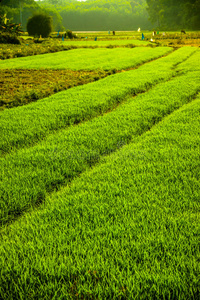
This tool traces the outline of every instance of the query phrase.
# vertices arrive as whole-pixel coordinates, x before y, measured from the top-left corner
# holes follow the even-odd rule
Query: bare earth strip
[[[113,72],[111,71],[98,70],[88,71],[56,70],[21,70],[6,70],[0,70],[0,110],[30,103],[30,102],[47,97],[55,93],[72,87],[89,83],[105,77]]]

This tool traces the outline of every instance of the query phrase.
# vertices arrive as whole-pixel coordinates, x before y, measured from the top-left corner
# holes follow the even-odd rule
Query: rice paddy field
[[[2,78],[0,105],[0,197],[0,299],[186,299],[200,299],[200,293],[200,66],[200,48],[192,46],[174,48],[167,46],[152,47],[147,45],[125,48],[121,39],[113,49],[102,46],[94,49],[82,47],[84,41],[76,41],[80,48],[44,54],[0,60],[0,74]],[[23,95],[26,87],[30,97],[30,90],[37,96],[28,98]]]
[[[70,45],[79,46],[91,46],[106,47],[111,48],[117,46],[123,47],[124,46],[131,46],[129,47],[139,46],[143,47],[144,46],[153,45],[148,41],[142,41],[134,39],[120,39],[116,40],[116,39],[107,40],[103,40],[99,38],[99,40],[94,38],[94,40],[87,40],[87,37],[85,37],[85,39],[81,41],[76,39],[72,41],[64,41],[64,45],[72,46]],[[97,42],[98,41],[98,44]]]
[[[93,70],[98,69],[109,70],[114,68],[120,70],[124,68],[133,67],[145,62],[159,57],[172,51],[172,48],[168,47],[162,47],[152,48],[142,47],[141,49],[138,47],[131,49],[118,47],[114,49],[99,48],[95,49],[78,49],[67,52],[64,51],[51,54],[47,54],[39,55],[32,57],[29,56],[25,57],[17,58],[6,60],[0,62],[0,69],[25,69],[59,69],[82,70]]]

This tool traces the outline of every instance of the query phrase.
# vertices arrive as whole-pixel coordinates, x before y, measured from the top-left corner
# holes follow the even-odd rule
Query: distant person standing
[[[142,32],[142,40],[145,40],[144,34]]]
[[[113,31],[113,35],[115,35],[115,31]]]

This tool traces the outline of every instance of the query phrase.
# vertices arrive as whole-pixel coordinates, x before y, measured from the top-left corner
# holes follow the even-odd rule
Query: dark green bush
[[[67,30],[66,33],[66,34],[68,37],[68,38],[72,39],[73,38],[73,34],[71,30]]]
[[[21,24],[11,23],[9,19],[7,19],[6,14],[4,16],[0,15],[0,32],[3,33],[7,33],[11,34],[15,36],[19,36],[23,31],[21,29]]]
[[[39,38],[40,34],[43,38],[50,36],[49,35],[52,31],[52,17],[44,13],[38,13],[28,19],[27,26],[27,30],[29,35],[32,36],[38,36]]]
[[[77,38],[76,34],[74,34],[71,30],[67,30],[66,32],[66,36],[70,39]]]
[[[4,32],[6,33],[1,33],[0,36],[0,43],[3,44],[20,44],[20,40],[16,37],[18,36],[8,33]]]

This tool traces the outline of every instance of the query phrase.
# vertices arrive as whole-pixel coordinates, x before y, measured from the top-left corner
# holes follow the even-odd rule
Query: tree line
[[[146,29],[150,29],[152,25],[148,19],[147,6],[145,0],[134,1],[116,0],[89,0],[85,2],[72,1],[64,6],[58,6],[59,12],[63,19],[63,24],[65,27],[69,26],[73,30],[135,30],[139,27]]]
[[[0,15],[4,15],[6,14],[8,19],[9,19],[16,23],[20,23],[22,24],[22,28],[26,31],[26,25],[29,17],[31,17],[34,13],[38,12],[42,12],[47,14],[52,17],[54,30],[58,30],[62,28],[63,27],[62,22],[63,21],[57,9],[52,4],[50,8],[49,5],[46,5],[41,2],[41,6],[39,1],[29,0],[0,0]]]
[[[200,0],[146,0],[148,6],[147,9],[151,22],[157,26],[157,28],[161,28],[164,30],[177,30],[181,29],[198,30],[200,29]]]
[[[22,23],[23,29],[26,30],[27,19],[36,12],[41,11],[46,13],[53,18],[54,31],[67,29],[76,30],[135,30],[139,27],[143,29],[177,30],[184,29],[196,30],[200,29],[200,19],[199,15],[200,9],[200,0],[114,0],[89,0],[85,1],[69,0],[0,0],[0,14],[7,14],[7,18],[12,18],[15,23]]]

